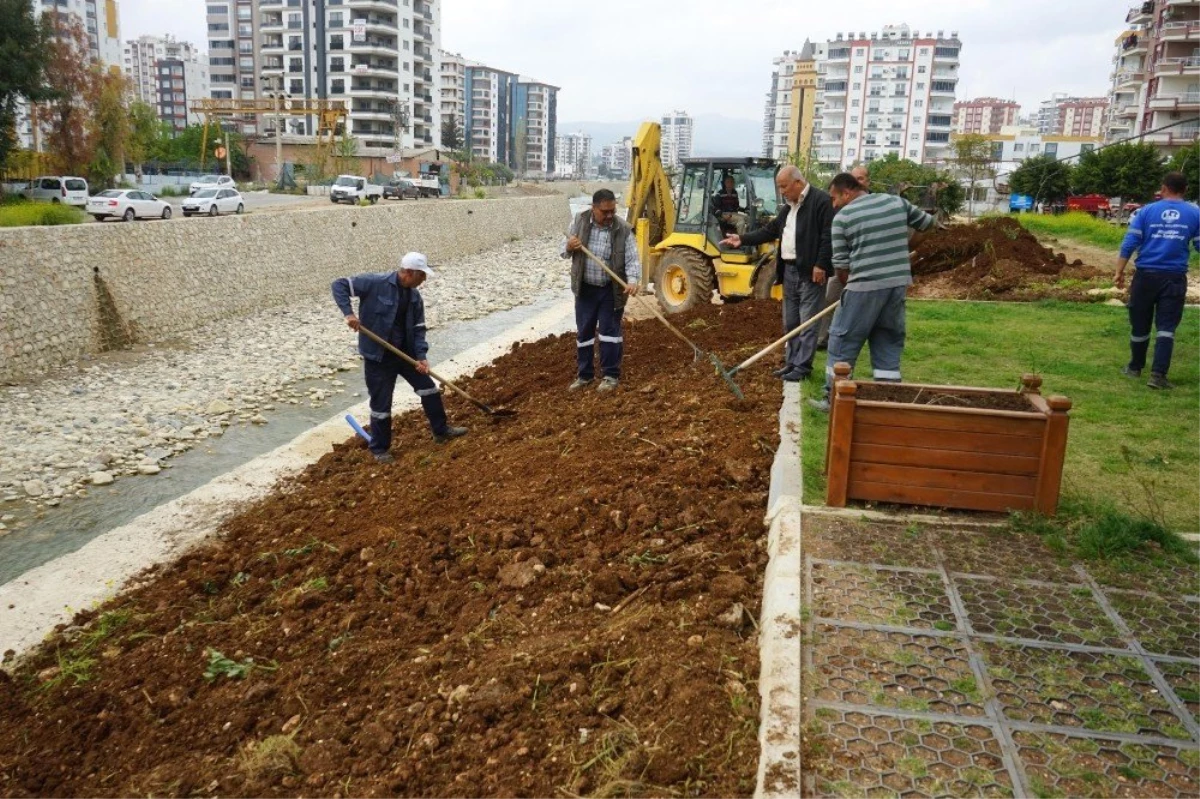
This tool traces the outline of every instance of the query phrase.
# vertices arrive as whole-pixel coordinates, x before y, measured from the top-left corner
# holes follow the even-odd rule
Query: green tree
[[[354,160],[358,153],[358,139],[349,135],[344,135],[334,144],[334,154],[335,168],[339,174],[351,174],[354,170]]]
[[[526,119],[522,118],[517,124],[514,136],[513,145],[513,161],[512,165],[518,174],[524,175],[527,169],[528,141],[528,124]]]
[[[1188,187],[1184,197],[1193,202],[1200,202],[1200,138],[1176,152],[1167,165],[1167,170],[1180,172],[1188,179]]]
[[[126,100],[129,84],[128,79],[118,73],[104,72],[98,79],[98,91],[96,104],[92,109],[88,133],[93,153],[87,169],[89,185],[110,188],[115,185],[114,176],[124,173],[125,156],[130,136],[131,126]]]
[[[452,115],[443,118],[443,124],[441,134],[441,144],[443,148],[453,151],[459,151],[463,149],[465,145],[463,129],[457,117]]]
[[[128,111],[129,125],[129,137],[125,156],[134,164],[136,174],[141,175],[144,163],[154,155],[160,139],[163,135],[163,128],[152,106],[140,100],[130,103]]]
[[[973,217],[973,205],[976,185],[995,176],[993,145],[987,138],[979,134],[967,134],[956,137],[952,143],[954,170],[958,176],[967,182],[968,194],[968,217]]]
[[[902,159],[895,153],[889,153],[883,158],[874,160],[867,165],[872,191],[897,194],[915,204],[926,208],[933,207],[943,216],[951,216],[961,211],[965,198],[965,192],[954,176],[947,172],[940,172],[931,166],[923,165],[907,159]]]
[[[1035,202],[1050,203],[1063,201],[1069,193],[1072,174],[1072,166],[1049,155],[1042,155],[1025,160],[1009,177],[1009,187],[1012,192],[1031,196]]]
[[[49,59],[48,36],[48,17],[41,21],[35,17],[32,0],[0,0],[0,174],[5,171],[10,155],[17,143],[15,130],[18,100],[35,101],[45,100],[45,72]]]
[[[1154,146],[1149,144],[1123,143],[1084,153],[1072,176],[1072,191],[1077,194],[1101,194],[1112,197],[1121,197],[1124,201],[1143,202],[1150,200],[1161,185],[1161,179],[1166,170],[1162,156]]]

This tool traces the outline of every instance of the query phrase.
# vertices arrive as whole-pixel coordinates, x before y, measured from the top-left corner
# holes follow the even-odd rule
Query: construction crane
[[[318,120],[315,136],[317,161],[323,161],[322,155],[332,148],[339,125],[343,131],[348,113],[345,101],[324,99],[283,99],[278,95],[271,99],[248,100],[230,99],[202,99],[191,102],[190,110],[203,116],[204,122],[200,158],[200,166],[203,171],[207,151],[208,129],[213,118],[237,116],[276,117],[275,129],[277,166],[282,176],[282,127],[278,117],[314,117]]]

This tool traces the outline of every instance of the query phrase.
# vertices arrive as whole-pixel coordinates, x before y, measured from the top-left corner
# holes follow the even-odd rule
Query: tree
[[[465,145],[463,130],[456,116],[451,115],[443,118],[443,125],[441,135],[441,144],[443,148],[453,151],[458,151],[463,149]]]
[[[1052,203],[1064,201],[1069,192],[1073,168],[1068,163],[1061,161],[1050,155],[1042,155],[1026,159],[1009,177],[1009,185],[1011,192],[1031,196],[1035,203]]]
[[[353,160],[358,155],[358,139],[349,135],[344,135],[335,142],[334,151],[335,169],[341,174],[348,174],[354,172],[351,168]]]
[[[968,182],[968,217],[973,217],[973,205],[976,185],[981,181],[995,176],[993,147],[991,142],[985,137],[979,134],[967,134],[956,137],[952,144],[954,153],[953,159],[956,173]]]
[[[513,149],[513,166],[518,174],[523,175],[527,169],[528,139],[528,124],[526,119],[522,118],[517,124],[514,136]]]
[[[35,18],[32,0],[0,0],[0,173],[5,171],[9,157],[17,142],[15,132],[18,101],[22,99],[34,102],[44,99],[45,71],[48,61],[48,26]]]
[[[788,154],[784,162],[797,166],[805,177],[806,181],[823,189],[827,189],[829,184],[837,172],[820,163],[816,158],[813,151],[802,155],[798,150]]]
[[[47,105],[47,148],[54,156],[59,168],[64,174],[79,175],[87,171],[94,155],[94,144],[89,129],[89,112],[97,106],[102,85],[103,69],[91,57],[86,33],[81,24],[72,17],[55,12],[51,14],[54,37],[49,46],[49,63],[46,73],[50,99]]]
[[[1180,172],[1188,179],[1188,187],[1185,193],[1185,198],[1193,202],[1200,202],[1200,138],[1196,141],[1176,152],[1167,165],[1167,170]]]
[[[87,168],[87,176],[90,186],[114,187],[114,175],[124,174],[126,152],[130,136],[131,126],[129,115],[125,104],[129,86],[129,80],[118,73],[106,72],[99,77],[97,101],[88,124],[88,138],[93,154]]]
[[[152,106],[139,100],[131,103],[128,110],[129,124],[129,137],[126,150],[126,156],[134,165],[137,176],[142,175],[143,164],[154,155],[160,138],[163,134],[163,128]]]
[[[1122,143],[1084,153],[1072,176],[1072,188],[1075,194],[1101,194],[1112,197],[1119,197],[1128,202],[1145,202],[1151,199],[1161,186],[1161,181],[1166,169],[1162,156],[1154,146],[1149,144]]]
[[[901,195],[910,202],[923,207],[934,207],[942,216],[951,216],[961,211],[965,198],[965,192],[954,176],[947,172],[941,172],[930,166],[923,165],[907,159],[902,159],[895,153],[889,153],[884,158],[871,161],[867,166],[872,191]]]

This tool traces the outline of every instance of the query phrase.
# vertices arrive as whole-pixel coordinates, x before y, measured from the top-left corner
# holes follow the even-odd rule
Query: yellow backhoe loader
[[[643,268],[643,283],[653,282],[658,301],[667,312],[680,312],[709,301],[715,287],[723,298],[781,298],[781,288],[774,285],[774,247],[770,244],[754,247],[728,248],[718,245],[727,233],[752,231],[772,220],[777,211],[779,199],[775,184],[776,162],[763,158],[684,158],[678,180],[678,195],[674,195],[660,156],[661,125],[647,121],[641,125],[633,144],[630,181],[626,197],[628,222],[633,227]],[[737,195],[737,212],[723,213],[716,196],[730,180]]]

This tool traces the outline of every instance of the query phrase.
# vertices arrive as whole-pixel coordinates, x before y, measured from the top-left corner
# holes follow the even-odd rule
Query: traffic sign
[[[219,159],[226,157],[226,148],[222,146],[218,146],[215,151],[215,157]]]

